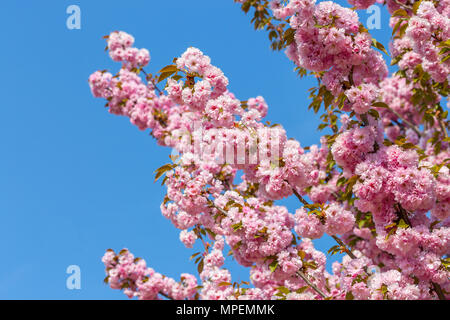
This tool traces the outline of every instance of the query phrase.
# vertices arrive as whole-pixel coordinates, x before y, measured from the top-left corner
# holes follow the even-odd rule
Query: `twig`
[[[411,10],[412,12],[413,8],[412,7],[402,3],[397,0],[394,0],[395,3],[401,7],[406,8],[404,9]]]
[[[411,221],[409,220],[408,213],[400,204],[397,204],[398,210],[399,211],[397,211],[402,219],[407,223],[409,227],[412,227]],[[437,295],[440,300],[446,300],[445,296],[440,285],[432,281],[431,282],[433,288]]]
[[[208,201],[211,206],[215,208],[219,211],[224,215],[227,216],[227,212],[221,208],[215,205],[213,201],[207,198]]]
[[[148,82],[149,79],[155,89],[157,90],[160,95],[162,92],[153,81],[152,79],[148,77],[148,75],[144,69],[141,69],[141,70],[145,75]]]
[[[442,289],[439,284],[435,283],[436,282],[431,282],[434,290],[436,293],[440,301],[441,300],[446,300],[446,298],[444,294]]]
[[[170,300],[173,300],[173,298],[160,291],[159,293],[158,291],[159,294]]]
[[[291,187],[295,196],[297,197],[302,204],[306,206],[310,204],[305,200],[304,199],[296,190],[294,187]]]
[[[367,119],[367,114],[361,114],[360,116],[363,122],[364,126],[368,126],[369,124],[368,117]]]
[[[345,249],[345,251],[351,259],[357,259],[357,258],[352,252],[350,249],[348,249],[346,245],[341,239],[334,235],[332,235],[332,237],[339,245]]]
[[[347,253],[352,259],[356,259],[357,257],[352,253],[350,249],[348,249],[344,242],[338,237],[334,235],[332,235],[332,237],[340,246],[344,248]],[[295,195],[303,205],[304,205],[306,206],[310,204],[294,189],[296,188],[292,188],[293,192]]]
[[[397,204],[398,209],[397,211],[401,218],[407,223],[409,227],[412,227],[411,221],[409,220],[408,213],[400,204]]]
[[[445,125],[443,121],[444,120],[439,120],[439,123],[442,130],[444,134],[445,138],[448,138],[448,133]]]
[[[301,277],[307,284],[309,286],[315,291],[323,298],[325,299],[328,297],[314,284],[313,284],[303,272],[299,270],[298,272],[297,270],[297,275]]]
[[[413,124],[407,120],[402,117],[398,112],[390,108],[387,109],[389,110],[393,113],[400,119],[409,127],[420,137],[421,137],[421,133],[417,127]]]

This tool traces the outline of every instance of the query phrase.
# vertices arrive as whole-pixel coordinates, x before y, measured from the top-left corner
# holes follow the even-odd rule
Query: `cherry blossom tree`
[[[392,41],[389,47],[392,65],[397,65],[397,71],[390,75],[382,53],[387,51],[360,22],[356,10],[369,8],[376,0],[347,0],[353,8],[345,8],[331,1],[301,0],[235,0],[244,12],[253,15],[254,28],[266,30],[273,50],[284,50],[300,76],[314,76],[318,84],[308,92],[311,102],[308,109],[320,114],[319,130],[327,128],[330,133],[323,135],[318,145],[302,147],[299,141],[289,138],[282,126],[263,123],[268,107],[262,96],[241,101],[228,90],[228,79],[203,51],[191,47],[156,74],[147,73],[144,69],[150,60],[149,50],[134,48],[134,37],[124,32],[114,32],[106,37],[110,58],[122,65],[117,74],[99,70],[90,76],[89,83],[94,96],[106,99],[109,113],[125,116],[141,130],[149,130],[159,145],[172,148],[177,155],[171,155],[171,162],[156,170],[156,179],[161,179],[167,191],[160,207],[162,213],[180,232],[180,240],[188,249],[200,241],[204,250],[191,255],[198,267],[199,277],[183,273],[179,281],[159,274],[125,248],[117,253],[109,249],[103,257],[107,275],[105,281],[114,289],[122,289],[127,296],[143,299],[445,299],[450,297],[449,263],[450,239],[450,155],[447,117],[450,65],[450,0],[430,1],[398,0],[376,1],[386,4],[391,15]],[[327,253],[343,253],[342,262],[333,262],[331,274],[326,268],[326,254],[315,249],[312,240],[326,235],[333,238],[336,243]],[[236,283],[224,266],[226,248],[238,264],[249,268],[249,282]],[[293,213],[276,202],[287,197],[297,197],[298,209]]]

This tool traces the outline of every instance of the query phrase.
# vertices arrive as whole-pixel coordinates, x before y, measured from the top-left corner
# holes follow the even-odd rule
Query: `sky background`
[[[159,182],[154,183],[154,170],[168,162],[170,150],[158,146],[148,133],[140,131],[125,118],[110,115],[104,107],[105,101],[92,97],[86,80],[93,71],[107,69],[115,73],[121,66],[112,62],[104,51],[106,45],[102,37],[118,29],[134,35],[137,47],[150,49],[152,60],[146,71],[156,72],[180,55],[190,46],[197,47],[211,57],[213,64],[221,68],[230,81],[229,89],[241,100],[263,95],[270,106],[266,120],[284,125],[289,137],[297,138],[304,147],[319,142],[320,135],[316,130],[320,117],[308,111],[307,89],[315,85],[312,79],[299,79],[293,71],[293,65],[282,52],[271,52],[266,31],[254,31],[249,19],[232,0],[196,0],[148,1],[144,0],[26,1],[2,0],[0,6],[0,26],[2,37],[0,89],[2,113],[0,120],[0,251],[0,299],[127,299],[120,291],[111,289],[102,282],[105,274],[101,258],[107,248],[128,248],[157,271],[178,279],[182,272],[196,273],[196,267],[189,257],[197,250],[185,248],[178,238],[179,232],[161,214],[159,207],[166,191]],[[67,268],[70,264],[81,267],[81,290],[66,289]],[[81,10],[81,30],[69,30],[66,26],[68,5],[78,5]],[[387,47],[390,34],[387,12],[382,8],[381,30],[371,30],[372,35]],[[248,269],[238,268],[232,260],[227,266],[232,270],[235,281],[248,280]],[[334,243],[329,237],[315,242],[317,247],[326,252]],[[281,201],[293,212],[299,207],[297,199]],[[361,21],[365,24],[369,15],[361,10]]]

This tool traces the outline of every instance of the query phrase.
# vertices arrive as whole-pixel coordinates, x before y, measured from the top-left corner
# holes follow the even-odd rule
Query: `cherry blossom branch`
[[[296,190],[294,187],[291,187],[295,196],[297,197],[302,204],[306,206],[310,204],[305,200],[304,199]]]
[[[404,220],[407,225],[411,228],[412,226],[411,222],[408,216],[408,212],[399,204],[397,204],[398,209],[397,211],[402,219]],[[431,282],[431,283],[437,295],[440,300],[446,300],[445,296],[440,285],[432,281]]]
[[[411,221],[409,220],[408,213],[400,204],[397,204],[397,211],[401,218],[407,223],[409,227],[412,227]]]
[[[358,259],[340,238],[334,235],[332,235],[332,237],[345,251],[349,256],[349,257],[353,259]],[[294,189],[296,188],[292,188],[294,194],[299,200],[302,204],[306,206],[310,204]]]
[[[446,139],[447,138],[449,137],[448,134],[446,127],[443,121],[444,120],[439,120],[439,124]]]
[[[446,298],[444,294],[442,289],[439,284],[435,283],[436,282],[431,282],[434,290],[436,293],[440,301],[441,300],[446,300]]]
[[[307,275],[302,272],[303,271],[299,271],[301,270],[297,271],[297,275],[303,279],[308,286],[309,286],[315,291],[323,298],[326,299],[327,297],[317,286],[308,279]]]
[[[395,3],[401,7],[405,9],[410,10],[412,11],[413,9],[412,7],[402,3],[397,0],[394,0]]]
[[[154,82],[153,79],[151,79],[143,68],[140,70],[145,74],[147,81],[149,80],[152,84],[154,88],[158,91],[159,94],[163,93],[162,92],[157,86]]]
[[[173,298],[160,291],[159,293],[158,291],[159,294],[166,298],[170,300],[173,300]]]
[[[421,137],[421,133],[417,127],[413,124],[407,120],[402,117],[399,113],[391,108],[388,108],[388,110],[389,110],[400,119],[402,120],[404,124],[405,124],[409,127],[420,137]]]
[[[345,251],[349,256],[352,259],[357,259],[357,258],[350,249],[348,249],[345,243],[338,237],[334,235],[332,235],[332,237]]]
[[[215,205],[213,201],[207,198],[208,203],[213,207],[223,214],[223,215],[227,216],[228,215],[226,211],[219,207]]]

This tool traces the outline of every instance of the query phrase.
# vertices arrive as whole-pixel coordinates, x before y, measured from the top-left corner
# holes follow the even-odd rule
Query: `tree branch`
[[[149,79],[155,89],[157,90],[160,95],[162,92],[153,81],[152,79],[148,77],[148,75],[144,69],[142,67],[141,71],[145,74],[147,81],[149,81]]]
[[[160,291],[159,293],[158,291],[159,294],[166,298],[170,300],[173,300],[173,298]]]
[[[442,289],[439,284],[435,283],[436,282],[431,282],[434,290],[436,293],[440,301],[441,300],[446,300],[446,298],[444,294]]]
[[[301,277],[307,284],[309,286],[315,291],[323,298],[326,299],[327,297],[317,286],[308,279],[307,275],[302,272],[303,271],[299,271],[301,270],[297,271],[297,275]]]
[[[412,7],[402,3],[397,0],[394,0],[395,3],[401,7],[405,9],[410,10],[412,11],[413,9]]]
[[[351,259],[357,259],[357,257],[353,254],[351,250],[347,248],[346,244],[338,237],[334,235],[332,235],[332,237],[340,246],[344,248],[345,251]]]
[[[412,129],[419,137],[421,137],[421,133],[417,127],[413,124],[407,120],[402,117],[399,113],[391,108],[388,108],[388,110],[389,110],[400,119],[402,120],[402,122]]]
[[[397,204],[398,209],[397,212],[400,216],[408,225],[411,229],[412,225],[411,222],[408,216],[408,212],[399,204]],[[440,300],[446,300],[445,296],[440,285],[432,281],[431,282],[433,288],[437,295]]]
[[[444,120],[439,120],[439,124],[441,128],[441,130],[442,130],[445,137],[446,138],[448,138],[448,133],[445,125],[443,121]]]
[[[299,200],[302,204],[306,206],[307,205],[309,205],[309,203],[305,200],[304,199],[296,190],[295,188],[291,186],[292,189],[294,194]],[[284,180],[287,182],[289,181]]]

